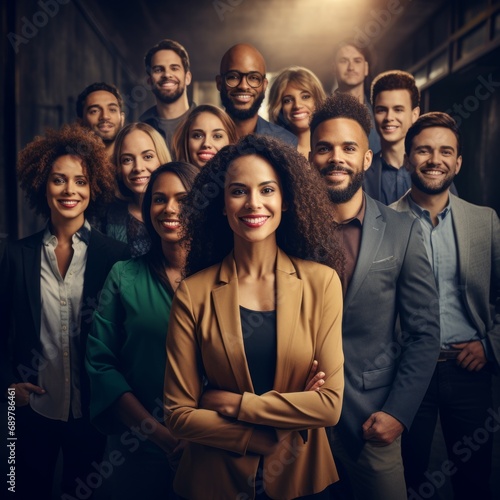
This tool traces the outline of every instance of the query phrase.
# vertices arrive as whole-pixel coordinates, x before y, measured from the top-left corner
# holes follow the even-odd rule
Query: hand
[[[461,351],[457,358],[457,364],[468,371],[479,371],[486,365],[487,361],[483,345],[479,340],[469,342],[456,344],[452,344],[453,349],[460,349]]]
[[[365,422],[362,427],[364,439],[371,442],[374,446],[378,446],[382,447],[390,444],[403,433],[404,427],[400,421],[385,412],[380,411],[372,414]]]
[[[167,459],[170,467],[173,472],[176,472],[177,469],[184,450],[188,444],[188,440],[179,440],[177,444],[173,450],[167,453]]]
[[[319,390],[324,383],[325,373],[323,372],[317,372],[318,368],[318,361],[314,360],[311,367],[305,386],[304,391],[315,391]]]
[[[241,395],[227,391],[209,389],[204,392],[201,397],[199,403],[199,408],[212,410],[224,416],[235,418],[237,417],[241,401]]]
[[[40,395],[45,394],[45,390],[38,386],[30,383],[19,383],[15,384],[10,384],[9,388],[15,388],[15,404],[20,407],[25,406],[29,404],[30,394],[35,393]]]

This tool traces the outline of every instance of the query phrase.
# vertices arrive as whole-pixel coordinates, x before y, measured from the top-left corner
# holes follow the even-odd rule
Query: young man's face
[[[390,144],[401,143],[404,139],[409,128],[418,118],[420,111],[419,106],[412,109],[412,105],[410,93],[407,89],[385,90],[376,95],[374,106],[374,118],[377,131],[383,142]]]
[[[343,90],[346,88],[353,88],[363,84],[364,80],[369,72],[368,63],[363,55],[354,47],[350,45],[346,45],[338,50],[334,62],[334,72],[340,89]]]
[[[83,124],[90,128],[105,142],[113,142],[116,136],[123,126],[124,122],[124,114],[121,110],[116,96],[110,92],[103,90],[98,90],[89,94],[86,98],[84,103],[82,120]]]
[[[413,138],[410,153],[406,160],[406,165],[410,173],[413,185],[421,192],[432,195],[441,193],[448,189],[461,168],[462,158],[458,153],[458,144],[456,136],[450,129],[443,127],[430,127],[423,130]]]
[[[148,79],[152,92],[158,100],[166,104],[170,104],[178,100],[185,92],[187,87],[191,82],[191,72],[185,71],[180,56],[175,52],[171,50],[161,50],[153,54],[151,61],[151,72]]]

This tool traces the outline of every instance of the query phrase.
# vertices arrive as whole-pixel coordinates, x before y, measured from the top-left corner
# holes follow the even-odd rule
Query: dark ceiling
[[[254,44],[264,55],[269,71],[276,71],[293,64],[305,66],[313,70],[328,88],[332,83],[330,64],[332,48],[339,40],[364,34],[375,54],[380,67],[385,69],[381,60],[384,54],[395,49],[408,32],[419,27],[443,2],[430,0],[188,0],[178,1],[152,0],[148,1],[128,0],[78,0],[81,7],[92,16],[107,38],[114,44],[132,72],[140,79],[144,74],[143,57],[146,50],[163,38],[172,38],[183,44],[190,55],[193,75],[196,80],[212,80],[217,72],[222,55],[233,43],[244,42]]]

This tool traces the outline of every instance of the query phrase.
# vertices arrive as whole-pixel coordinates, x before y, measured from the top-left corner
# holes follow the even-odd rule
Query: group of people
[[[61,498],[99,498],[106,481],[112,498],[244,499],[248,498],[397,500],[439,497],[439,486],[428,469],[434,431],[439,414],[448,452],[447,471],[456,499],[489,498],[493,434],[499,428],[492,404],[492,375],[500,364],[500,222],[494,210],[473,205],[457,197],[453,181],[462,166],[461,133],[453,118],[439,111],[420,114],[420,93],[411,74],[397,70],[381,73],[367,90],[369,55],[353,41],[340,42],[333,57],[338,89],[328,98],[315,74],[295,65],[280,72],[269,86],[269,122],[258,115],[268,85],[264,57],[253,45],[237,44],[223,55],[216,81],[223,107],[189,104],[186,89],[192,79],[187,51],[176,41],[163,40],[147,52],[144,65],[157,104],[126,126],[123,101],[116,86],[102,82],[89,85],[77,98],[78,122],[37,138],[20,152],[16,171],[30,206],[49,220],[42,232],[7,245],[0,262],[0,312],[5,324],[0,349],[3,388],[15,392],[17,449],[16,492],[20,498],[52,499],[55,464],[62,450]]]

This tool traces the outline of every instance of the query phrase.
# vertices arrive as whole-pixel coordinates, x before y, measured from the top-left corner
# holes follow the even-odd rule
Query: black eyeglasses
[[[222,75],[227,86],[231,88],[237,87],[245,76],[248,85],[252,88],[256,88],[260,87],[263,83],[265,76],[260,73],[255,71],[253,72],[243,73],[235,70],[222,74]]]

